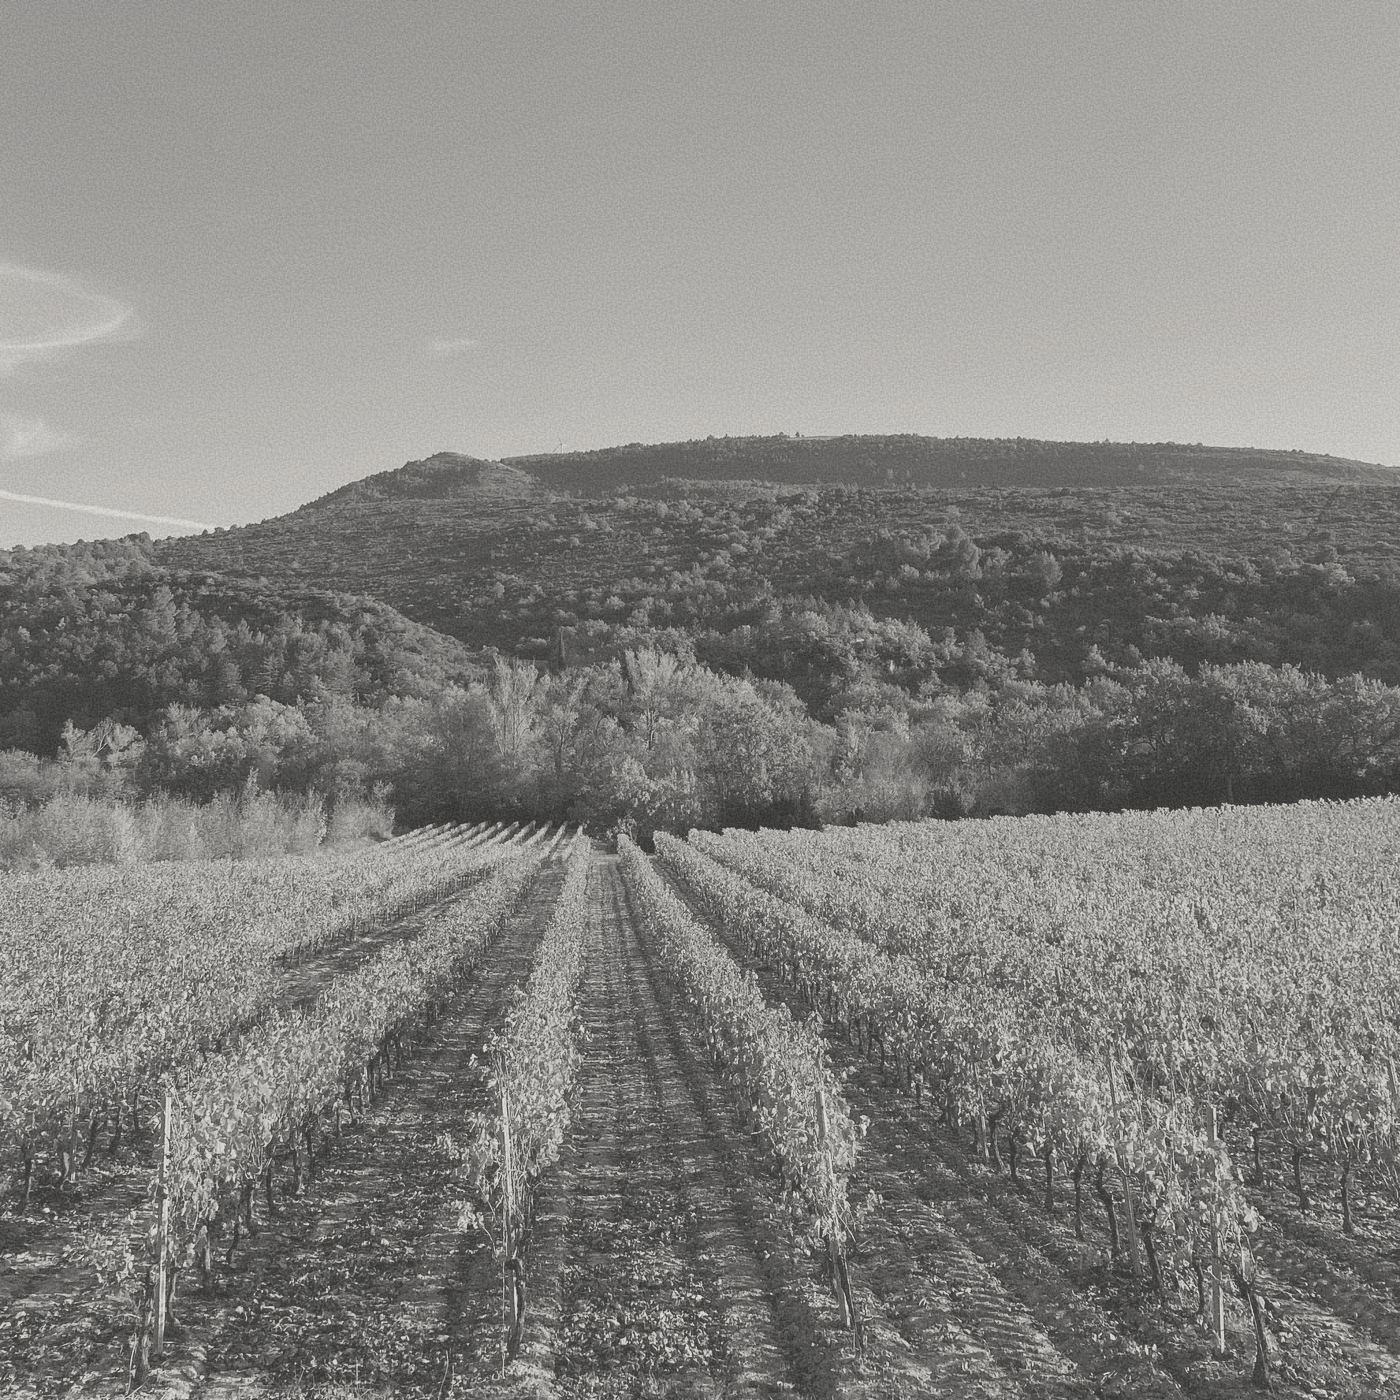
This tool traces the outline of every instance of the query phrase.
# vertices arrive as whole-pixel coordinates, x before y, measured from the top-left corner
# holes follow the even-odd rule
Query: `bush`
[[[0,869],[221,858],[244,860],[308,853],[323,845],[386,837],[391,833],[395,815],[381,794],[371,799],[348,799],[338,803],[328,819],[323,800],[313,795],[263,793],[250,786],[239,793],[224,793],[201,805],[185,798],[159,796],[137,803],[59,792],[28,808],[12,801],[0,807]]]

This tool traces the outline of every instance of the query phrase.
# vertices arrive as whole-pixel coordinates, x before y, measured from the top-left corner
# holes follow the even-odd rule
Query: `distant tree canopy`
[[[149,541],[141,539],[0,553],[0,744],[53,753],[67,721],[86,729],[107,717],[147,729],[171,703],[199,709],[238,704],[260,695],[285,704],[336,694],[369,702],[391,694],[424,692],[465,669],[466,654],[460,645],[407,620],[376,601],[322,592],[279,593],[265,584],[165,569],[153,562]]]
[[[1081,685],[1101,660],[1118,667],[1157,657],[1195,667],[1258,660],[1335,677],[1351,673],[1400,684],[1400,488],[1355,484],[1291,487],[990,489],[930,491],[672,481],[587,499],[540,494],[421,500],[389,494],[372,502],[324,505],[243,530],[161,544],[158,558],[172,566],[268,578],[279,591],[302,589],[310,579],[383,600],[418,621],[480,648],[543,661],[557,655],[561,635],[574,655],[590,657],[651,645],[673,650],[682,640],[713,665],[770,674],[767,649],[804,617],[844,612],[923,631],[943,683],[962,688],[1012,674]],[[789,677],[808,700],[839,690],[850,658],[798,654],[809,675]],[[905,667],[913,693],[929,676]]]
[[[1260,493],[1225,491],[1187,502],[1167,491],[1012,490],[963,494],[673,482],[604,497],[404,498],[391,480],[378,504],[330,503],[256,528],[154,546],[146,539],[0,553],[0,746],[51,759],[56,772],[14,758],[12,800],[73,781],[201,799],[248,784],[349,800],[387,786],[404,820],[515,815],[654,829],[1338,797],[1396,791],[1400,773],[1400,492],[1370,486],[1278,496],[1249,535],[1241,521]],[[430,459],[418,476],[433,490],[489,465]],[[369,596],[371,592],[452,629],[449,637]]]

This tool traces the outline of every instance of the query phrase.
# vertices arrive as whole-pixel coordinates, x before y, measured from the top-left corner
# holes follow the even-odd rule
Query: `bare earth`
[[[504,1359],[500,1272],[485,1238],[457,1230],[461,1191],[443,1135],[459,1136],[485,1094],[475,1058],[529,971],[563,879],[555,860],[426,1043],[396,1072],[373,1109],[326,1146],[313,1181],[299,1196],[284,1195],[206,1294],[188,1279],[165,1359],[142,1393],[186,1397],[491,1395],[502,1400],[676,1396],[953,1397],[959,1400],[1087,1400],[1091,1397],[1241,1400],[1260,1393],[1248,1383],[1253,1344],[1241,1306],[1230,1310],[1230,1356],[1215,1361],[1190,1299],[1161,1299],[1110,1268],[1104,1216],[1086,1190],[1083,1241],[1075,1239],[1068,1183],[1047,1215],[1042,1167],[1023,1162],[1019,1182],[992,1170],[831,1026],[827,1039],[854,1113],[868,1118],[851,1196],[869,1200],[851,1266],[866,1346],[840,1329],[835,1301],[806,1247],[794,1240],[769,1173],[708,1058],[698,1028],[632,913],[615,856],[594,854],[580,1015],[587,1036],[564,1151],[542,1186],[528,1260],[529,1307],[520,1355]],[[85,1231],[120,1235],[125,1210],[145,1228],[150,1142],[98,1163],[69,1195],[38,1192],[28,1214],[0,1213],[0,1396],[124,1394],[128,1320],[78,1256]],[[1400,1394],[1400,1281],[1387,1206],[1362,1199],[1358,1235],[1343,1236],[1325,1199],[1304,1216],[1273,1163],[1260,1199],[1271,1222],[1259,1243],[1278,1394],[1315,1400]],[[300,1001],[388,938],[413,936],[412,920],[289,972],[284,996]],[[766,998],[811,1013],[769,967],[755,966]]]

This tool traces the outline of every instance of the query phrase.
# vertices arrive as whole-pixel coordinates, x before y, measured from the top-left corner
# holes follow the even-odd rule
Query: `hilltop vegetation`
[[[348,484],[308,504],[302,510],[314,510],[338,504],[361,504],[396,499],[438,500],[475,495],[481,492],[528,492],[537,485],[533,477],[517,468],[461,454],[442,452],[422,461],[408,463],[400,469],[378,473]]]
[[[931,686],[961,689],[1005,677],[1080,685],[1100,669],[1160,657],[1187,667],[1263,660],[1337,677],[1354,672],[1400,684],[1400,488],[1367,483],[931,489],[783,486],[674,480],[596,497],[462,487],[457,462],[432,459],[357,485],[280,519],[214,536],[165,542],[159,556],[175,565],[263,575],[291,587],[313,577],[380,599],[474,647],[555,663],[618,655],[627,647],[692,643],[698,656],[721,669],[791,681],[827,717],[849,675],[847,662],[805,653],[797,671],[788,669],[792,631],[872,629],[899,635],[903,656],[875,659],[911,695]]]
[[[654,483],[669,477],[709,480],[763,480],[784,484],[833,484],[951,488],[965,485],[1059,487],[1293,482],[1327,480],[1396,483],[1396,472],[1384,467],[1319,454],[1170,443],[1058,442],[1035,439],[933,438],[911,434],[817,437],[725,437],[657,445],[636,443],[593,451],[509,458],[507,464],[528,471],[545,487],[595,494]]]
[[[1129,461],[1124,445],[962,444],[887,438],[738,440],[586,454],[613,485],[606,495],[567,494],[547,484],[581,468],[579,457],[501,464],[446,453],[348,486],[275,521],[189,539],[12,552],[0,573],[8,607],[0,645],[0,741],[65,765],[96,754],[110,788],[203,798],[250,782],[349,801],[390,790],[403,818],[419,820],[507,815],[656,828],[1266,800],[1391,792],[1400,781],[1400,488],[1374,481],[1384,470],[1291,454],[1160,448],[1153,485],[1066,485],[1065,477]],[[817,459],[849,464],[854,444],[874,458],[985,461],[984,479],[956,488],[765,483],[749,476]],[[746,479],[692,481],[662,474],[720,463]],[[1042,471],[1043,486],[986,485],[1010,465]]]
[[[487,490],[540,490],[599,497],[678,480],[951,489],[970,486],[1079,487],[1270,485],[1356,482],[1395,486],[1400,478],[1393,468],[1315,453],[1168,443],[1062,442],[1033,439],[934,438],[911,434],[812,437],[780,435],[765,437],[718,437],[663,444],[633,443],[605,449],[512,457],[497,463],[449,451],[350,483],[307,507],[375,501],[391,497],[449,498]]]

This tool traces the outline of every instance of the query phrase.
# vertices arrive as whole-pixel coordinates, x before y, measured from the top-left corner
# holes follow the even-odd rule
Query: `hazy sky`
[[[445,448],[489,456],[731,433],[885,431],[1298,447],[1400,465],[1400,4],[1231,0],[707,3],[388,3],[0,2],[0,545],[120,534],[143,524],[11,499],[20,495],[219,525],[278,514],[347,481]]]

